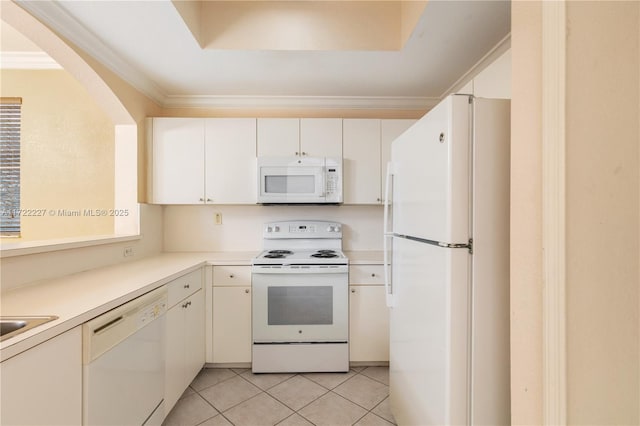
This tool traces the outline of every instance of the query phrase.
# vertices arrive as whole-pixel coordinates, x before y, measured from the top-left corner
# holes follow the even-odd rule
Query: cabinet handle
[[[356,290],[355,289],[351,289],[351,293],[356,293]]]
[[[214,201],[210,198],[207,198],[206,200],[207,202],[211,202]]]
[[[234,274],[230,274],[229,277],[230,278],[234,278]]]
[[[373,273],[372,272],[371,277],[375,277],[376,275],[377,274]]]
[[[184,289],[189,289],[190,288],[190,284],[185,284],[184,287]]]
[[[377,198],[377,202],[381,202],[382,201],[381,198]]]
[[[192,304],[191,301],[189,301],[185,303],[182,306],[182,308],[187,308]]]
[[[308,154],[305,152],[300,153],[303,155],[301,156],[305,156]]]
[[[199,198],[200,203],[201,202],[204,202],[205,201],[204,198]]]
[[[298,156],[301,154],[299,152],[295,152],[295,155]]]
[[[247,294],[251,291],[249,289],[245,289],[245,293]]]

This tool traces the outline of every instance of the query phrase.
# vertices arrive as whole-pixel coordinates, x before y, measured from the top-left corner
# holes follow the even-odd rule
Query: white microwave
[[[258,203],[269,204],[333,204],[342,203],[343,199],[342,192],[342,159],[308,157],[304,158],[294,157],[259,157],[257,162],[258,190]]]

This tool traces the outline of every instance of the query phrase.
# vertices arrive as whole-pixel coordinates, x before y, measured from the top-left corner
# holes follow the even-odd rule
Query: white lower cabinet
[[[82,338],[81,327],[76,327],[68,331],[7,360],[0,363],[1,400],[0,425],[80,425],[82,421]]]
[[[169,292],[169,303],[166,320],[166,362],[165,385],[165,411],[168,413],[203,366],[205,361],[205,319],[204,293],[202,289],[203,277],[203,271],[200,269],[177,279],[167,284]],[[173,300],[172,294],[178,294],[185,297],[177,301]]]
[[[350,313],[350,362],[389,362],[389,313],[385,301],[385,292],[382,265],[351,265],[349,277],[350,285],[349,299]]]
[[[239,363],[251,363],[251,266],[213,266],[213,289],[212,293],[213,319],[213,362],[218,364]]]

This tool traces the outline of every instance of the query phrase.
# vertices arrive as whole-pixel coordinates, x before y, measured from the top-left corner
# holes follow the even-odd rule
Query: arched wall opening
[[[37,123],[26,130],[33,145],[23,151],[23,162],[28,162],[21,171],[26,190],[23,208],[42,209],[44,216],[24,217],[24,232],[20,238],[2,239],[3,258],[11,253],[22,254],[27,247],[33,252],[34,247],[41,247],[44,252],[47,247],[75,241],[111,241],[115,238],[137,236],[140,232],[139,206],[137,201],[138,151],[139,129],[135,119],[111,88],[85,59],[48,28],[13,2],[2,2],[2,23],[7,24],[31,41],[52,58],[64,69],[45,73],[35,71],[43,85],[37,90],[25,81],[25,73],[18,70],[3,71],[1,86],[3,96],[19,96],[32,90],[35,102],[23,108],[26,122]],[[78,112],[74,123],[56,117],[57,110],[47,115],[45,103],[67,109],[66,114]],[[56,99],[52,94],[59,88],[51,85],[61,81],[73,89],[66,92],[63,88]],[[47,102],[42,102],[43,91],[48,93]],[[69,131],[69,137],[65,139],[64,131]],[[90,188],[93,182],[96,186],[95,191]],[[78,126],[77,121],[88,121]],[[55,131],[47,131],[55,125]]]

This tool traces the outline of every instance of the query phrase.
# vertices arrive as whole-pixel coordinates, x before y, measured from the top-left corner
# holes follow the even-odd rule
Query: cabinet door
[[[328,157],[340,159],[342,156],[342,119],[336,118],[302,118],[300,121],[300,152],[302,156],[319,157]]]
[[[82,338],[80,326],[75,328],[5,361],[0,366],[1,374],[1,396],[0,425],[80,425],[82,421]]]
[[[205,357],[205,337],[204,306],[204,291],[201,290],[186,299],[187,306],[185,309],[184,326],[185,346],[185,380],[186,384],[183,390],[189,385],[204,365]]]
[[[386,174],[386,169],[391,156],[391,146],[392,142],[406,130],[414,124],[418,120],[410,119],[385,119],[381,121],[381,187],[382,199],[384,197]]]
[[[299,125],[300,121],[298,118],[259,118],[257,121],[257,156],[294,157],[300,153],[299,143],[300,131]]]
[[[213,359],[215,363],[232,363],[251,362],[251,296],[250,287],[213,287]]]
[[[380,136],[380,119],[344,119],[343,124],[343,148],[344,204],[379,204],[382,199],[381,195]]]
[[[212,118],[205,121],[205,145],[206,171],[205,190],[207,203],[224,204],[255,204],[257,199],[256,190],[257,186],[256,169],[256,119],[250,118]]]
[[[204,204],[204,119],[182,118],[153,118],[152,163],[152,185],[151,198],[153,203],[162,204]]]
[[[384,286],[350,286],[350,361],[389,361],[389,313],[385,303]]]
[[[168,413],[178,400],[188,385],[185,386],[185,374],[184,359],[185,355],[184,336],[184,310],[181,303],[178,304],[166,312],[166,339],[165,362],[165,410]]]

